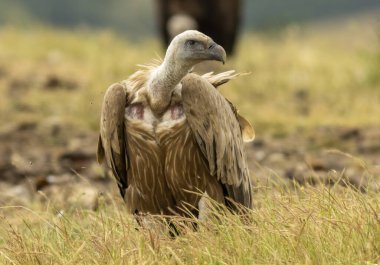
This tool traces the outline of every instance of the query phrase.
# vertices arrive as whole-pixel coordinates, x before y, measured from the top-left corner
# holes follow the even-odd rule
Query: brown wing
[[[208,163],[210,173],[215,176],[223,185],[228,197],[241,204],[249,208],[252,208],[252,197],[251,182],[248,169],[246,164],[244,150],[242,135],[238,121],[229,103],[206,79],[194,74],[188,74],[182,81],[182,96],[183,106],[188,123],[191,129],[201,151]]]
[[[105,160],[108,167],[112,170],[113,174],[116,179],[122,196],[124,197],[125,188],[127,187],[127,175],[128,159],[126,151],[126,143],[124,121],[124,115],[127,97],[123,86],[117,83],[110,86],[107,90],[104,97],[101,114],[100,131],[97,154],[98,162],[101,163]]]
[[[207,79],[207,81],[211,83],[216,89],[220,86],[237,77],[246,74],[235,73],[235,70],[229,70],[231,71],[227,71],[217,74],[215,74],[212,72],[207,73],[202,75],[203,78]],[[254,140],[255,136],[255,132],[252,126],[249,121],[239,114],[237,108],[226,98],[239,123],[241,131],[242,131],[243,139],[244,142],[250,142]]]

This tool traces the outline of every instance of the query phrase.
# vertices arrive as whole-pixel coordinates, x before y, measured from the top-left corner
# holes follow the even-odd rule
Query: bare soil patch
[[[42,122],[26,122],[11,124],[0,128],[0,204],[27,204],[37,200],[53,200],[62,204],[75,204],[94,210],[97,206],[99,193],[110,192],[118,196],[113,181],[96,162],[97,133],[92,131],[79,129],[72,125],[53,120],[47,120]],[[337,127],[321,127],[311,131],[300,130],[289,135],[271,136],[258,136],[255,141],[247,145],[248,158],[252,176],[260,186],[271,182],[282,182],[286,185],[316,185],[321,184],[349,186],[362,192],[372,189],[379,190],[380,168],[380,127],[357,128]]]

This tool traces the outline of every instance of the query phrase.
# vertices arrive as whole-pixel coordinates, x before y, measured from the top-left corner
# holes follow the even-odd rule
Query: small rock
[[[339,138],[343,140],[347,140],[355,138],[358,138],[360,135],[360,130],[357,128],[342,128],[339,133]]]
[[[257,150],[259,151],[254,152],[254,157],[255,161],[261,162],[262,161],[266,158],[267,155],[265,151],[261,150]]]
[[[43,85],[44,88],[51,90],[59,89],[63,89],[72,90],[77,88],[79,86],[78,85],[75,81],[66,79],[53,74],[49,74],[51,75],[48,75]]]
[[[261,148],[265,146],[265,140],[262,138],[256,137],[254,141],[253,141],[251,145],[255,148]]]
[[[0,185],[0,204],[3,205],[16,205],[18,204],[27,205],[31,203],[33,199],[33,192],[30,186],[25,182],[21,184],[16,185],[8,184],[10,183],[1,182]]]

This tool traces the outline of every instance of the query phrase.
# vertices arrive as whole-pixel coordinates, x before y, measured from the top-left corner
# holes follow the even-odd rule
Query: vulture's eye
[[[195,45],[196,43],[196,41],[194,40],[188,40],[186,43],[187,46],[191,47]]]

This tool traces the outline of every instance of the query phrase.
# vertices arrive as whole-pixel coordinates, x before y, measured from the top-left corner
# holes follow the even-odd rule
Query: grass
[[[224,69],[235,69],[240,72],[250,72],[251,75],[241,77],[225,86],[222,90],[254,124],[258,133],[263,133],[283,131],[287,132],[299,128],[309,128],[326,125],[361,126],[378,123],[378,117],[368,113],[380,113],[379,94],[380,83],[378,71],[379,63],[379,41],[376,31],[376,24],[352,22],[346,23],[340,22],[333,28],[330,24],[310,28],[293,26],[276,33],[254,33],[243,36],[237,50],[236,56],[228,60]],[[148,63],[154,58],[162,55],[162,49],[155,39],[139,43],[128,42],[127,36],[117,36],[109,32],[93,32],[81,30],[71,32],[38,27],[32,30],[23,30],[9,27],[0,29],[0,66],[3,78],[0,77],[0,94],[9,96],[0,98],[0,125],[12,120],[57,117],[75,122],[84,128],[97,129],[100,105],[106,88],[113,83],[126,78],[137,69],[137,64]],[[44,89],[52,78],[57,78],[60,82],[55,89]],[[361,36],[353,40],[350,36]]]
[[[54,203],[37,203],[26,206],[0,206],[0,264],[374,264],[380,262],[380,196],[376,191],[358,192],[353,188],[317,186],[285,188],[279,184],[259,184],[255,193],[255,209],[248,214],[250,222],[244,223],[236,216],[220,214],[218,222],[211,220],[199,224],[199,232],[184,228],[182,236],[173,239],[161,230],[138,228],[131,215],[126,214],[119,199],[101,197],[98,211],[89,211],[71,206],[62,208]],[[293,26],[275,33],[250,33],[243,36],[235,57],[227,62],[226,69],[233,68],[240,72],[252,72],[225,86],[222,90],[254,124],[257,134],[285,134],[302,127],[309,130],[326,125],[361,126],[378,124],[380,109],[380,55],[380,46],[375,25],[353,21],[310,27]],[[157,41],[148,40],[138,44],[128,41],[127,36],[117,36],[111,32],[69,31],[41,27],[25,29],[6,27],[0,29],[0,127],[16,121],[56,119],[68,121],[88,130],[97,131],[100,106],[105,89],[109,84],[126,78],[137,69],[136,65],[149,62],[162,52]]]
[[[18,217],[16,222],[10,222],[7,218],[0,223],[0,264],[11,264],[285,264],[374,264],[380,262],[380,197],[373,193],[360,193],[350,188],[345,188],[343,193],[340,187],[298,187],[294,190],[262,186],[257,189],[256,207],[249,215],[249,222],[243,222],[239,217],[228,214],[220,214],[217,221],[211,219],[200,224],[197,232],[185,227],[181,236],[173,239],[166,233],[157,229],[139,228],[131,216],[127,214],[118,203],[102,205],[96,212],[73,208],[61,214],[51,205],[44,209],[32,210],[25,208],[13,209],[12,214]]]

